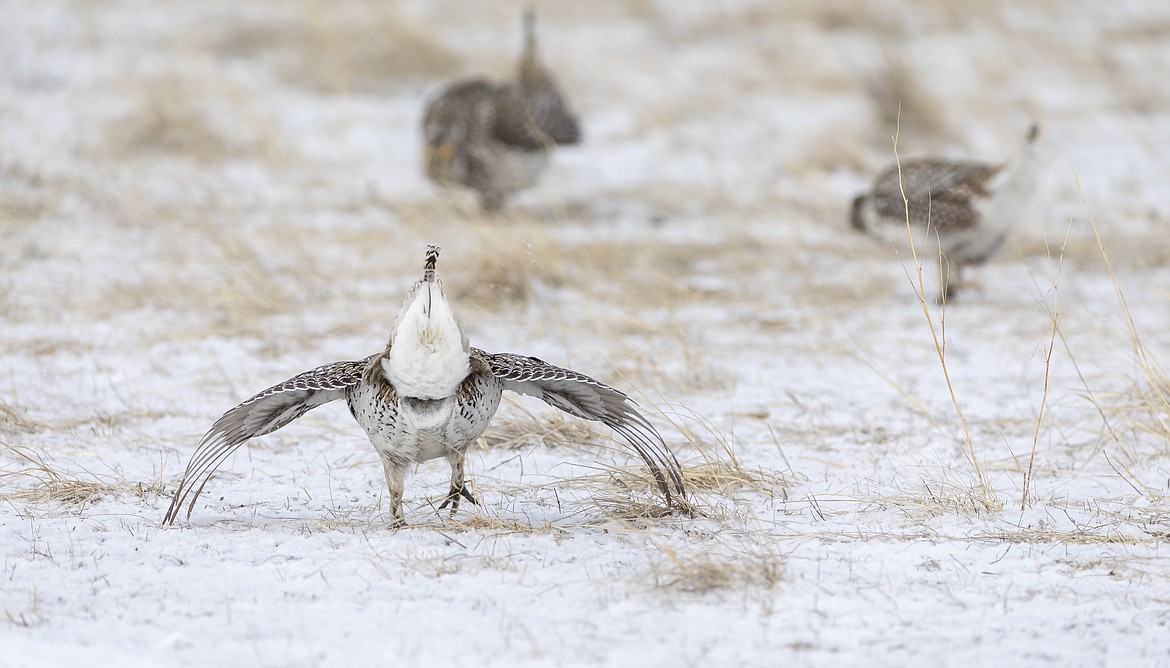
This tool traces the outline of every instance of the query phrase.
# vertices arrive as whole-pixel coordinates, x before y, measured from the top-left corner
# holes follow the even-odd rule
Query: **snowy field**
[[[170,2],[14,0],[0,4],[0,636],[0,666],[426,666],[461,665],[1104,666],[1170,665],[1170,262],[1170,2],[677,1],[538,2],[543,53],[582,119],[586,142],[557,154],[541,185],[486,219],[469,193],[437,190],[421,176],[419,123],[424,101],[442,82],[464,74],[509,75],[519,49],[520,2]],[[449,469],[441,460],[419,466],[406,486],[406,530],[388,530],[386,490],[377,456],[342,404],[329,405],[239,451],[211,481],[189,521],[159,525],[180,474],[202,434],[222,412],[265,387],[320,364],[379,351],[429,242],[443,246],[440,272],[474,346],[532,354],[595,376],[634,395],[683,462],[698,515],[664,514],[639,464],[607,434],[528,399],[508,400],[467,464],[480,506],[439,514]],[[1042,123],[1040,189],[1003,251],[945,311],[934,307],[930,257],[920,286],[913,260],[848,228],[849,201],[892,161],[900,101],[899,155],[1006,159],[1034,120]]]

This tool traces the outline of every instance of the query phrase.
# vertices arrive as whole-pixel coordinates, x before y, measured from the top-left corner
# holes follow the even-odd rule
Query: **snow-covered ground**
[[[672,2],[663,0],[538,3],[543,53],[584,120],[585,144],[558,153],[544,181],[495,218],[482,218],[468,193],[438,191],[421,177],[418,126],[424,100],[443,81],[465,74],[508,75],[519,47],[519,2],[25,2],[0,4],[0,644],[0,665],[656,665],[1125,666],[1170,664],[1170,412],[1163,364],[1170,353],[1170,3],[1134,2]],[[445,462],[422,464],[407,484],[407,529],[387,530],[384,480],[374,451],[342,405],[329,405],[241,449],[212,480],[190,520],[159,526],[171,492],[199,437],[222,412],[261,389],[315,365],[378,351],[429,242],[444,246],[440,270],[474,346],[536,355],[593,375],[635,395],[683,461],[699,516],[662,515],[641,468],[611,437],[529,399],[507,402],[468,465],[481,504],[450,518],[434,509],[448,482]],[[892,159],[897,102],[903,103],[898,152],[1002,160],[1019,145],[1031,120],[1043,123],[1041,187],[1007,246],[945,312],[920,306],[912,260],[848,229],[848,202]],[[1112,268],[1096,243],[1090,210]]]

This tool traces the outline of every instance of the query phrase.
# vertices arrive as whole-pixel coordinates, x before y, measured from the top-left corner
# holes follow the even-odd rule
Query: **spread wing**
[[[636,408],[636,404],[624,393],[583,374],[549,364],[538,358],[506,353],[492,354],[473,348],[472,355],[487,365],[493,375],[502,382],[504,388],[522,394],[538,397],[548,404],[577,417],[605,424],[622,436],[630,447],[640,456],[650,469],[669,506],[676,499],[685,503],[685,492],[681,467],[657,431]]]
[[[373,356],[362,360],[334,362],[303,373],[263,391],[230,410],[217,420],[203,437],[185,470],[163,521],[165,525],[175,521],[184,502],[188,502],[187,517],[189,517],[196,501],[205,485],[218,466],[243,443],[254,437],[265,435],[283,427],[315,407],[344,397],[347,388],[357,384]]]
[[[558,91],[552,87],[535,90],[524,90],[514,85],[508,85],[501,88],[497,96],[494,122],[491,129],[493,138],[515,149],[531,151],[547,149],[554,144],[566,145],[580,143],[581,133],[577,119],[568,108]]]
[[[924,159],[902,163],[900,186],[897,167],[892,167],[877,178],[874,190],[874,207],[880,215],[895,220],[903,220],[908,208],[911,224],[924,227],[929,225],[940,230],[958,230],[970,228],[979,223],[979,215],[972,203],[973,199],[989,195],[988,184],[1000,167],[979,163]],[[904,203],[901,195],[904,188],[906,199]]]

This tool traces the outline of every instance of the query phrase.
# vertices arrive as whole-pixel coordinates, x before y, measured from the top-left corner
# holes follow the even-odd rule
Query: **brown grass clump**
[[[1087,545],[1132,545],[1147,544],[1160,545],[1165,543],[1166,535],[1153,534],[1148,536],[1138,536],[1128,535],[1118,531],[1116,525],[1107,527],[1094,527],[1098,531],[1087,530],[1066,531],[1043,529],[1025,529],[1018,531],[993,532],[980,535],[982,539],[1015,544]]]
[[[503,219],[483,218],[474,207],[465,208],[456,204],[427,202],[422,204],[400,203],[393,208],[411,237],[400,241],[401,245],[439,243],[448,262],[442,272],[448,294],[459,303],[489,310],[504,304],[527,303],[539,287],[562,288],[591,296],[632,315],[596,321],[596,326],[627,329],[639,333],[679,334],[641,320],[636,314],[639,308],[669,309],[676,306],[717,299],[748,303],[752,297],[739,289],[753,275],[765,270],[799,272],[802,259],[770,253],[768,244],[745,234],[716,242],[618,243],[599,235],[597,239],[559,243],[547,229],[554,221],[542,220],[521,209],[509,210]],[[713,279],[708,284],[697,281],[696,277]]]
[[[453,277],[446,284],[454,287],[452,294],[455,299],[489,309],[508,303],[527,303],[537,286],[559,287],[565,284],[566,278],[562,262],[564,255],[540,233],[524,233],[519,242],[480,226],[472,226],[469,231],[475,242],[474,248],[468,248],[450,268],[448,273]]]
[[[544,222],[518,209],[509,209],[503,218],[484,217],[471,197],[464,199],[462,192],[451,192],[454,197],[418,202],[395,202],[392,207],[403,228],[409,231],[410,240],[399,240],[402,245],[420,248],[426,243],[438,243],[443,249],[443,258],[440,262],[443,279],[448,295],[459,304],[491,311],[504,304],[522,304],[529,301],[539,286],[560,287],[567,283],[567,265],[572,263],[561,246],[553,242],[542,228]]]
[[[684,479],[688,492],[700,493],[708,492],[724,496],[729,496],[738,491],[751,491],[787,499],[787,486],[791,484],[782,474],[743,467],[737,460],[715,460],[711,459],[700,464],[695,463],[689,464],[684,468]]]
[[[50,467],[40,455],[26,448],[0,443],[2,447],[13,455],[18,463],[14,470],[0,469],[0,498],[10,502],[33,503],[53,502],[51,503],[74,505],[89,502],[113,490],[112,486],[94,479],[85,480],[62,473]]]
[[[1085,198],[1078,180],[1077,185],[1093,231],[1097,247],[1112,282],[1131,349],[1131,353],[1137,377],[1132,381],[1129,398],[1108,409],[1108,413],[1115,413],[1120,423],[1128,424],[1132,430],[1146,439],[1152,440],[1157,450],[1156,456],[1170,456],[1170,378],[1158,357],[1153,354],[1144,341],[1135,321],[1109,255],[1101,238],[1095,217]],[[1123,452],[1133,455],[1132,448],[1119,441],[1118,445]],[[1106,410],[1102,410],[1102,416],[1108,428],[1110,422]],[[1116,432],[1110,427],[1110,432],[1117,441]]]
[[[913,517],[938,517],[952,515],[974,516],[988,514],[992,515],[1004,509],[1004,503],[997,497],[989,497],[986,487],[978,482],[953,480],[954,474],[942,468],[939,472],[939,478],[932,480],[923,479],[919,488],[881,497],[868,496],[864,504],[877,508],[885,508],[894,507],[903,509]]]
[[[873,107],[880,129],[878,136],[887,137],[898,131],[914,144],[936,142],[946,138],[950,133],[944,116],[937,103],[920,85],[912,72],[900,55],[893,51],[887,51],[884,63],[864,80],[865,91]]]
[[[53,179],[42,174],[36,167],[15,162],[11,162],[0,166],[0,226],[9,221],[20,222],[38,219],[53,208],[55,200],[52,194]]]
[[[653,474],[615,436],[603,434],[591,423],[559,413],[541,417],[526,412],[522,417],[502,416],[493,421],[493,427],[479,440],[483,447],[517,449],[531,447],[568,448],[591,451],[594,455],[581,454],[581,463],[585,463],[598,453],[608,453],[617,458],[629,458],[629,465],[596,464],[597,473],[559,481],[594,493],[594,501],[605,519],[596,522],[615,520],[630,522],[639,520],[663,518],[694,511],[690,504],[664,506]],[[688,473],[684,466],[684,480],[690,485]]]
[[[220,235],[213,232],[208,236],[204,251],[216,258],[213,265],[227,268],[222,281],[212,296],[211,303],[219,306],[232,322],[250,322],[261,316],[284,312],[301,306],[327,283],[321,280],[323,270],[305,241],[294,234],[283,234],[278,242],[248,238],[243,235]]]
[[[595,501],[602,515],[609,519],[627,522],[681,515],[722,518],[736,514],[735,504],[744,493],[788,500],[788,488],[796,483],[797,474],[788,465],[782,450],[779,457],[788,469],[788,475],[781,471],[747,467],[737,457],[730,442],[699,414],[686,408],[680,408],[666,416],[682,439],[666,437],[669,448],[679,457],[690,450],[697,453],[700,459],[683,461],[681,466],[688,497],[685,503],[672,508],[664,506],[656,491],[657,486],[649,471],[636,460],[625,466],[601,466],[600,473],[575,480],[595,490]],[[618,449],[616,445],[606,444],[606,449]]]
[[[432,81],[458,72],[460,60],[435,38],[441,31],[406,14],[397,3],[368,1],[341,3],[296,3],[287,8],[290,12],[276,19],[271,13],[234,24],[214,42],[213,49],[228,57],[275,58],[278,73],[285,81],[326,93],[383,92],[397,85]]]
[[[1152,439],[1161,449],[1161,454],[1170,456],[1170,379],[1156,361],[1151,361],[1150,365],[1139,370],[1144,376],[1135,380],[1129,394],[1123,397],[1110,409],[1123,423],[1127,423],[1136,432]]]
[[[1110,260],[1118,266],[1154,269],[1170,266],[1170,238],[1162,231],[1163,222],[1153,213],[1148,213],[1150,220],[1149,227],[1140,230],[1128,229],[1124,230],[1108,229],[1101,231],[1102,245],[1108,248]],[[1064,252],[1064,261],[1075,267],[1098,268],[1102,260],[1099,247],[1091,229],[1087,230],[1080,226],[1074,226],[1068,234],[1069,242]],[[1050,245],[1048,240],[1040,234],[1027,234],[1027,230],[1021,230],[1022,234],[1013,237],[1011,253],[1026,257],[1035,257],[1047,255]],[[1149,286],[1154,290],[1160,286]]]
[[[760,270],[793,261],[769,254],[765,245],[749,237],[728,239],[718,243],[624,243],[602,239],[570,244],[558,243],[541,227],[546,224],[522,212],[509,213],[509,220],[490,220],[449,207],[441,212],[434,207],[399,208],[403,221],[420,239],[438,240],[451,260],[442,274],[450,295],[461,303],[484,307],[485,311],[506,303],[527,303],[537,286],[568,288],[606,300],[632,313],[643,307],[664,308],[715,298],[747,301],[749,296],[740,295],[735,284],[708,287],[694,284],[692,280],[697,275],[747,277]],[[647,327],[660,334],[678,335],[633,318],[597,323],[645,333]]]
[[[814,140],[808,144],[815,149],[792,157],[793,169],[824,172],[843,168],[859,173],[868,172],[869,166],[865,158],[866,154],[865,148],[866,140],[853,128],[827,128],[816,133]],[[839,204],[819,201],[811,204],[815,207],[838,212]],[[842,221],[846,220],[845,213],[838,213]]]
[[[111,149],[117,154],[144,155],[170,154],[210,162],[227,159],[275,155],[278,147],[278,131],[270,114],[265,111],[255,93],[209,64],[202,67],[190,64],[185,67],[168,69],[125,82],[134,101],[129,114],[115,122],[110,132]]]
[[[622,523],[637,524],[650,520],[662,520],[679,514],[680,508],[667,507],[654,494],[657,488],[648,472],[644,475],[632,470],[625,470],[626,475],[621,477],[614,475],[609,478],[613,487],[617,487],[617,493],[607,496],[601,496],[594,498],[598,519],[587,521],[586,525],[605,525],[615,521]]]
[[[465,517],[457,517],[453,520],[440,526],[445,530],[450,530],[456,533],[468,533],[502,535],[534,535],[545,534],[562,529],[549,522],[534,525],[520,520],[499,518],[481,514],[476,514]]]
[[[688,337],[694,334],[681,328],[671,331],[654,332],[670,338],[672,346],[676,344],[684,362],[682,368],[662,368],[660,357],[652,354],[640,354],[631,363],[619,365],[619,371],[623,378],[636,379],[639,385],[654,388],[658,394],[679,395],[697,392],[726,390],[732,387],[736,379],[734,372],[723,365],[705,361],[703,353],[688,342]]]
[[[9,403],[0,397],[0,432],[17,433],[35,433],[45,429],[45,425],[27,416],[27,411],[20,407]]]
[[[536,444],[552,448],[561,447],[578,447],[582,445],[593,445],[599,438],[587,422],[560,412],[547,412],[542,410],[540,416],[525,410],[520,415],[516,415],[517,411],[522,409],[518,406],[513,406],[506,415],[500,415],[493,420],[491,428],[480,438],[480,447],[487,449],[520,449]]]
[[[745,589],[771,590],[783,579],[784,565],[781,557],[768,548],[729,552],[702,549],[690,554],[682,554],[668,548],[660,548],[667,561],[654,567],[649,575],[655,589],[699,595],[722,591]]]
[[[348,275],[333,275],[314,245],[315,235],[289,225],[275,236],[263,228],[244,227],[233,230],[201,219],[188,224],[168,220],[172,227],[153,249],[157,270],[131,274],[110,283],[97,302],[101,307],[123,310],[148,309],[201,314],[206,324],[204,331],[182,330],[174,332],[175,337],[199,336],[224,330],[234,335],[263,332],[265,318],[306,308],[348,288]]]
[[[675,499],[672,506],[666,505],[653,474],[636,456],[627,466],[597,464],[598,474],[573,478],[572,483],[577,487],[589,490],[596,508],[595,519],[587,521],[587,525],[603,525],[614,522],[638,525],[648,520],[679,519],[704,514],[688,488],[688,500]],[[614,444],[599,446],[607,450],[625,450]],[[687,475],[686,465],[683,465],[684,483]]]

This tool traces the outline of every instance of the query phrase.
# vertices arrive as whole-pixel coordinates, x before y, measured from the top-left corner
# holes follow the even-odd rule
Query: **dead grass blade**
[[[14,471],[0,469],[0,499],[13,503],[27,504],[48,502],[73,505],[86,503],[114,490],[114,486],[92,477],[89,481],[60,472],[49,466],[39,454],[27,448],[0,443],[2,447],[13,455],[18,463]]]
[[[777,586],[783,578],[785,570],[784,561],[771,547],[757,547],[746,550],[700,549],[685,553],[660,545],[659,549],[666,558],[665,562],[654,566],[648,576],[653,588],[672,593],[703,595],[721,591],[750,589],[767,591]]]
[[[1155,440],[1163,456],[1170,451],[1170,377],[1146,345],[1140,333],[1108,253],[1105,248],[1096,219],[1078,178],[1074,177],[1075,184],[1088,218],[1097,245],[1097,249],[1105,265],[1117,299],[1130,345],[1133,361],[1139,374],[1139,379],[1133,382],[1130,391],[1130,399],[1122,406],[1115,407],[1123,418],[1137,431]]]
[[[937,328],[926,297],[922,264],[918,256],[909,214],[909,202],[904,189],[902,178],[902,168],[898,151],[898,143],[900,128],[899,122],[893,137],[893,151],[897,167],[899,188],[903,201],[906,229],[917,281],[910,279],[914,288],[927,324],[953,407],[960,422],[966,454],[974,472],[987,509],[992,510],[997,509],[1001,504],[994,489],[987,480],[972,441],[966,418],[958,401],[946,362],[945,347],[945,302],[942,306],[939,324]],[[940,281],[945,280],[946,270],[940,267]]]
[[[1071,219],[1061,244],[1056,275],[1053,282],[1053,303],[1050,312],[1051,332],[1045,357],[1044,375],[1042,397],[1037,416],[1027,468],[1023,475],[1020,505],[1020,511],[1025,510],[1034,474],[1034,463],[1042,425],[1048,401],[1050,373],[1053,354],[1060,322],[1060,304],[1059,297],[1060,280],[1063,268],[1064,254],[1068,242],[1071,225]]]
[[[35,433],[47,428],[44,424],[28,417],[25,410],[0,398],[0,430],[21,433]]]

